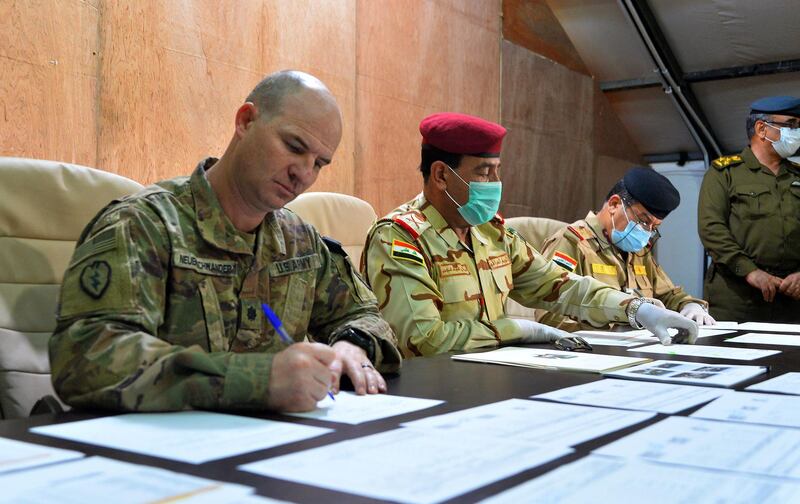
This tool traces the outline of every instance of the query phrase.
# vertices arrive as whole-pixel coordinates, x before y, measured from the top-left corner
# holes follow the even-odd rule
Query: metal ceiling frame
[[[672,50],[662,32],[655,17],[646,0],[618,0],[623,12],[632,24],[656,67],[656,78],[677,109],[683,121],[702,153],[705,163],[708,164],[711,156],[718,157],[722,155],[722,151],[710,125],[702,111],[696,98]]]

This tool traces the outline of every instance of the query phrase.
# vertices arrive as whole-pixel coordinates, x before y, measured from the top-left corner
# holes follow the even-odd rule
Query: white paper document
[[[543,444],[557,444],[563,446],[573,446],[650,419],[654,417],[655,413],[627,411],[517,399],[510,399],[441,415],[433,416],[402,424],[404,427],[471,436],[498,437],[504,439],[514,439]]]
[[[440,400],[424,399],[383,394],[370,394],[359,396],[354,393],[346,392],[340,392],[335,397],[335,401],[327,397],[318,403],[316,409],[310,412],[298,413],[286,413],[292,416],[335,422],[351,424],[358,424],[375,420],[399,415],[432,407],[444,403]]]
[[[744,504],[761,503],[780,504],[795,503],[800,492],[800,484],[796,481],[757,476],[739,473],[730,473],[676,466],[664,465],[633,459],[622,459],[591,455],[554,470],[544,475],[482,501],[483,504],[515,504],[531,502],[538,504],[589,504],[612,503],[680,504],[693,503]]]
[[[667,345],[656,344],[627,350],[635,353],[636,352],[701,357],[738,360],[754,360],[781,353],[779,350],[760,350],[745,348],[735,348],[715,346],[680,344]]]
[[[7,472],[59,462],[76,459],[83,457],[82,453],[75,451],[56,448],[4,438],[0,438],[0,474]],[[0,499],[2,499],[2,493],[0,493]]]
[[[702,326],[707,327],[713,329],[728,329],[739,330],[739,323],[734,321],[716,321],[714,325],[708,326]]]
[[[318,436],[333,431],[325,428],[217,413],[193,411],[170,413],[135,413],[32,428],[30,432],[96,445],[195,464],[265,449]]]
[[[535,399],[545,399],[567,403],[613,408],[649,411],[672,414],[706,403],[730,391],[693,386],[662,383],[642,382],[614,379],[601,380],[532,396]]]
[[[771,323],[757,322],[747,322],[739,324],[738,329],[744,331],[757,331],[783,333],[800,333],[800,324]]]
[[[452,498],[571,453],[571,449],[554,445],[542,446],[520,440],[483,436],[466,437],[462,434],[418,429],[401,428],[341,442],[240,466],[239,469],[266,476],[374,498],[411,503],[434,503]]]
[[[577,331],[572,334],[583,337],[590,345],[599,345],[629,347],[639,346],[649,344],[657,343],[658,340],[653,333],[645,329],[640,330],[620,331],[608,331],[586,330]],[[723,329],[712,326],[704,326],[699,328],[698,338],[703,338],[734,333],[737,331]],[[674,336],[678,331],[671,328],[668,332]]]
[[[0,500],[7,502],[77,504],[104,503],[125,504],[167,502],[207,503],[231,502],[253,492],[251,488],[245,486],[220,482],[152,467],[133,464],[100,457],[91,457],[80,460],[51,465],[24,471],[0,475]]]
[[[755,344],[766,345],[791,346],[800,346],[800,335],[791,335],[775,333],[746,333],[746,334],[725,340],[726,342]]]
[[[754,384],[746,388],[746,390],[766,392],[773,392],[787,394],[800,395],[800,372],[789,372],[768,380]]]
[[[641,458],[656,462],[721,470],[742,472],[781,477],[800,478],[800,430],[767,426],[742,424],[673,416],[599,448],[593,452],[602,455],[629,458]]]
[[[746,392],[737,392],[719,398],[690,415],[694,417],[722,420],[732,422],[740,422],[792,427],[800,427],[800,397],[781,395]]]
[[[454,355],[453,360],[489,363],[546,369],[556,369],[570,371],[601,372],[638,364],[649,361],[649,359],[642,358],[622,357],[598,354],[541,349],[514,347],[506,347],[488,352]]]
[[[763,366],[714,364],[679,361],[659,360],[645,364],[616,371],[605,373],[606,376],[629,379],[684,384],[719,387],[731,387],[767,372],[767,368]]]

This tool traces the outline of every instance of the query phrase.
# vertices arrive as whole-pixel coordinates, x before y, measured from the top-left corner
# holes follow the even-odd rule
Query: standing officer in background
[[[555,263],[573,273],[591,276],[617,289],[640,296],[658,299],[669,309],[676,311],[702,325],[714,324],[714,320],[707,312],[706,301],[693,298],[680,287],[675,285],[655,260],[651,248],[659,236],[658,228],[667,215],[680,204],[680,194],[666,177],[649,168],[633,167],[611,189],[601,210],[596,214],[590,211],[584,220],[579,220],[559,231],[545,241],[541,252]],[[588,329],[576,321],[548,312],[537,313],[537,321],[567,330]]]
[[[783,96],[760,99],[753,103],[747,122],[747,133],[751,144],[739,154],[716,159],[705,174],[699,197],[698,216],[700,239],[713,260],[705,280],[705,297],[711,305],[711,314],[719,320],[789,322],[800,322],[800,166],[785,159],[795,154],[800,146],[800,98]]]
[[[499,174],[501,144],[506,131],[502,126],[468,115],[441,112],[421,121],[423,193],[377,222],[370,231],[362,258],[362,271],[376,294],[381,311],[398,336],[403,354],[410,356],[497,346],[501,344],[555,342],[563,346],[576,344],[566,332],[533,321],[506,318],[504,305],[508,295],[523,305],[557,311],[599,327],[612,322],[628,322],[637,327],[646,326],[668,344],[672,341],[666,329],[672,327],[682,329],[676,340],[693,342],[697,334],[696,324],[678,314],[656,306],[644,298],[638,298],[611,288],[593,278],[574,275],[548,261],[497,216],[502,190]]]
[[[374,366],[389,372],[399,368],[400,356],[390,327],[380,316],[374,299],[336,242],[323,240],[313,228],[283,206],[312,185],[323,166],[329,164],[341,138],[341,113],[333,96],[320,80],[302,72],[286,71],[272,74],[259,83],[236,112],[233,137],[221,158],[204,158],[191,175],[161,182],[106,206],[84,230],[64,278],[55,332],[49,342],[53,384],[60,397],[71,406],[131,411],[156,411],[190,409],[299,411],[313,409],[332,387],[337,390],[342,373],[351,379],[358,394],[386,391],[385,382]],[[268,303],[282,319],[285,332],[298,343],[287,348],[262,311],[262,303]],[[306,336],[322,343],[302,343]]]

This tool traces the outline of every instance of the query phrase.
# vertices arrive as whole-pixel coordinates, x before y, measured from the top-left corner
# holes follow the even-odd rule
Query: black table
[[[94,418],[103,414],[83,412],[71,412],[54,415],[41,415],[26,419],[0,421],[0,436],[45,445],[80,451],[89,456],[95,455],[167,469],[212,479],[251,486],[261,495],[298,502],[376,502],[372,499],[261,476],[237,470],[238,465],[393,429],[403,422],[512,398],[527,398],[532,395],[602,379],[598,374],[541,370],[477,363],[452,361],[448,355],[406,360],[400,375],[387,377],[389,394],[444,400],[448,401],[436,407],[359,425],[336,424],[271,414],[253,416],[334,428],[335,432],[307,440],[197,465],[179,462],[34,434],[27,431],[31,427]],[[587,455],[592,450],[669,416],[659,413],[654,419],[575,446],[575,452],[548,464],[534,468],[456,498],[451,502],[475,502]],[[756,382],[772,378],[789,371],[800,371],[800,347],[749,345],[746,347],[782,350],[780,354],[753,361],[715,360],[701,358],[628,352],[624,347],[597,346],[594,353],[646,357],[654,359],[770,366],[770,372],[735,388],[739,390]],[[703,344],[742,348],[746,345],[723,343],[726,339],[743,333],[738,332],[699,340]],[[686,410],[680,416],[689,415],[693,410]],[[391,457],[387,454],[387,464],[391,464]]]

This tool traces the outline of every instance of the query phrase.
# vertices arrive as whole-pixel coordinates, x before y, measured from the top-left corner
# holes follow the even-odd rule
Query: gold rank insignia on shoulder
[[[735,164],[739,164],[743,162],[743,158],[738,155],[732,155],[730,156],[723,156],[714,160],[712,164],[715,168],[722,169]]]

